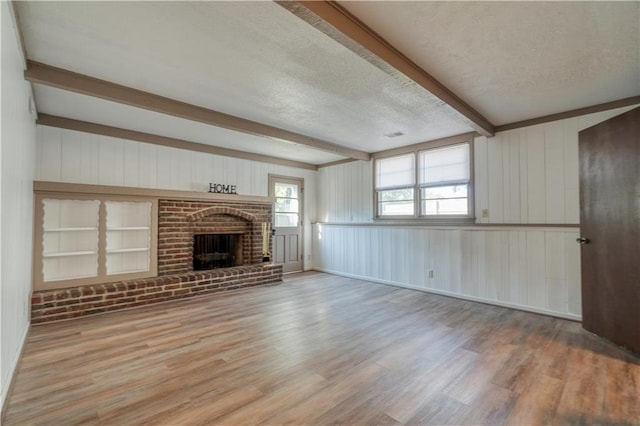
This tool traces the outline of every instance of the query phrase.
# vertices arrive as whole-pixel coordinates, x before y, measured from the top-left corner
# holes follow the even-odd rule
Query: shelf
[[[126,253],[138,252],[142,252],[149,251],[148,247],[144,248],[133,248],[113,249],[109,249],[107,250],[107,254]]]
[[[96,255],[98,251],[76,251],[74,252],[70,252],[48,253],[44,253],[43,256],[45,258],[66,257],[73,256],[79,256]]]
[[[98,276],[95,274],[82,274],[80,275],[73,275],[62,277],[52,278],[50,279],[44,281],[46,282],[52,282],[70,280],[75,279],[90,278]]]
[[[68,227],[66,228],[50,228],[44,229],[44,232],[64,232],[83,231],[96,231],[99,229],[96,227]]]
[[[143,269],[132,269],[113,271],[109,271],[108,274],[110,276],[114,276],[124,274],[137,273],[149,271],[149,270],[150,269],[147,268]]]
[[[107,227],[107,231],[133,231],[148,230],[151,228],[147,226],[142,226],[140,227]]]

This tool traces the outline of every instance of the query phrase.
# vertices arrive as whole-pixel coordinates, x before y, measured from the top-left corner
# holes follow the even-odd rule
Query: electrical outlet
[[[428,269],[428,276],[429,278],[433,278],[434,276],[434,271],[430,269],[429,271]]]
[[[489,217],[489,213],[488,209],[482,209],[482,216],[483,218],[487,218]]]

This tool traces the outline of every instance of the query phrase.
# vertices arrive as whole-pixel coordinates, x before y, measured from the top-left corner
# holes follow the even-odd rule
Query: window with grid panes
[[[377,158],[374,167],[376,218],[421,218],[428,219],[446,218],[467,219],[471,217],[472,194],[471,165],[472,157],[470,141],[431,147],[425,143],[411,152],[399,155]]]

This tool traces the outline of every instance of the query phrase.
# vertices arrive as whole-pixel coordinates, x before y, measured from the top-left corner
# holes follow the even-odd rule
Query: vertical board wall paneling
[[[38,132],[38,136],[51,142],[40,146],[42,152],[40,156],[41,162],[39,165],[39,179],[55,181],[61,181],[62,153],[62,129],[38,126],[42,131]]]
[[[527,278],[527,297],[529,305],[539,307],[546,307],[547,293],[543,285],[546,283],[545,272],[545,245],[544,232],[540,231],[527,231],[526,236]]]
[[[530,126],[526,129],[527,147],[527,173],[528,219],[529,223],[545,223],[546,219],[546,196],[545,192],[546,186],[544,136],[544,125]]]
[[[564,193],[565,215],[565,223],[579,223],[579,180],[578,137],[577,118],[564,121],[563,132],[564,168],[564,181],[565,189]]]
[[[545,233],[545,252],[546,256],[545,263],[545,277],[547,293],[548,306],[551,311],[568,312],[568,295],[566,266],[565,235],[558,233],[550,233]]]
[[[157,176],[156,172],[157,168],[157,151],[153,145],[147,144],[139,144],[139,161],[138,182],[138,186],[145,188],[153,188],[157,187]]]
[[[122,140],[99,135],[93,135],[92,137],[99,146],[99,159],[100,157],[98,183],[101,185],[108,185],[106,184],[117,186],[124,186],[124,144]],[[65,168],[70,168],[74,167],[74,163],[63,157],[62,160]],[[63,132],[63,144],[66,143],[66,138],[69,132]]]
[[[503,142],[502,135],[498,135],[488,139],[487,143],[488,173],[487,188],[489,199],[489,223],[504,223],[503,215],[504,211],[504,197],[503,166]]]
[[[574,233],[565,233],[565,258],[566,266],[567,288],[567,311],[571,314],[581,316],[582,312],[581,299],[581,278],[580,255],[580,248],[575,239],[579,236],[579,232],[577,231]]]
[[[30,111],[31,87],[23,78],[24,61],[12,15],[11,2],[0,2],[0,40],[2,53],[1,70],[2,104],[1,110],[0,181],[1,186],[0,197],[0,332],[0,408],[5,404],[10,384],[16,369],[29,326],[29,313],[31,282],[32,228],[33,196],[32,187],[37,159],[41,163],[46,159],[42,156],[36,157],[35,148],[36,132],[35,117]],[[61,153],[59,143],[56,150],[52,150],[51,155],[60,159]],[[60,176],[60,164],[52,166],[52,171]]]
[[[504,136],[508,137],[507,142],[508,146],[509,158],[508,163],[504,166],[509,170],[506,178],[509,182],[509,190],[510,214],[505,221],[507,223],[523,223],[521,215],[522,204],[520,195],[521,193],[520,159],[521,151],[521,143],[520,138],[521,132],[517,131],[513,131]]]
[[[565,177],[564,170],[565,166],[564,155],[564,141],[563,122],[560,121],[545,124],[545,137],[544,146],[545,160],[546,186],[545,190],[546,196],[546,208],[545,223],[566,223],[565,218]]]
[[[38,180],[57,182],[108,185],[207,192],[209,182],[231,183],[237,185],[239,193],[246,195],[268,196],[268,174],[275,174],[303,178],[305,182],[304,225],[304,239],[305,269],[311,269],[313,260],[311,224],[316,221],[315,197],[316,191],[316,172],[312,171],[196,152],[74,131],[37,125],[37,151],[36,175]]]
[[[576,277],[578,254],[575,245],[567,246],[578,232],[562,230],[530,230],[526,231],[493,229],[483,230],[448,230],[390,226],[351,226],[323,224],[314,226],[314,236],[321,230],[322,240],[316,240],[317,254],[316,265],[317,269],[375,281],[480,300],[573,318],[580,316],[580,278]],[[428,270],[434,270],[433,279],[428,276]]]
[[[483,210],[488,209],[489,207],[489,200],[488,185],[482,183],[488,182],[487,137],[477,137],[474,141],[474,158],[475,166],[474,187],[475,203],[476,221],[479,223],[489,223],[489,217],[483,217]],[[489,216],[491,213],[489,210]]]
[[[140,146],[139,144],[128,144],[124,143],[124,150],[123,173],[123,181],[126,183],[131,182],[135,182],[135,186],[139,186],[139,180]]]

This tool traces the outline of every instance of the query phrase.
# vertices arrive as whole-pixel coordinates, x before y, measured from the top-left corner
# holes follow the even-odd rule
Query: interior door
[[[270,194],[274,199],[274,236],[273,261],[277,264],[283,264],[283,273],[299,272],[303,270],[302,235],[303,207],[303,180],[299,179],[274,176],[270,176]]]
[[[579,132],[580,198],[581,257],[583,328],[640,354],[640,107]]]

